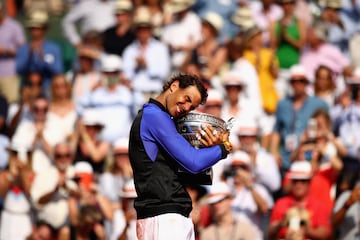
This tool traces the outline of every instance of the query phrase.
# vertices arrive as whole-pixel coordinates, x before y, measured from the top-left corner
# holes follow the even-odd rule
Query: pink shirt
[[[304,66],[308,74],[309,79],[312,80],[314,79],[316,69],[321,65],[324,65],[328,67],[333,70],[335,74],[341,73],[344,67],[350,64],[349,60],[342,54],[338,48],[328,43],[324,43],[324,44],[317,49],[318,50],[309,49],[303,52],[300,59],[300,64]]]

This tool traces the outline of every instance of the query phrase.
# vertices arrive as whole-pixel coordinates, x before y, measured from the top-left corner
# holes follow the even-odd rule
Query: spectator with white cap
[[[101,59],[101,69],[104,85],[91,92],[89,95],[83,97],[81,103],[83,108],[93,108],[97,110],[101,121],[104,125],[104,129],[101,133],[101,138],[106,141],[112,143],[118,138],[127,136],[129,131],[132,118],[136,112],[138,107],[144,102],[143,97],[139,92],[133,90],[126,79],[123,75],[122,70],[123,60],[118,56],[113,54],[111,55],[104,55]]]
[[[268,191],[272,194],[280,189],[281,185],[281,177],[280,173],[275,157],[260,145],[259,140],[261,136],[259,124],[253,121],[245,121],[238,124],[237,135],[239,146],[238,145],[239,150],[246,152],[250,157],[254,175],[256,181],[266,187]],[[268,180],[271,179],[271,181]]]
[[[164,5],[164,11],[166,15],[170,15],[170,21],[165,23],[164,29],[163,31],[161,40],[165,43],[170,47],[171,55],[171,67],[175,70],[179,68],[184,62],[188,51],[192,51],[195,47],[201,40],[201,19],[196,13],[191,10],[192,5],[197,1],[194,0],[172,0]]]
[[[224,21],[220,15],[215,12],[209,12],[202,17],[201,33],[202,39],[193,51],[190,51],[184,64],[186,69],[192,66],[199,68],[201,78],[209,82],[212,87],[218,86],[219,84],[214,83],[218,77],[220,69],[226,61],[227,56],[227,52],[226,47],[222,45],[218,42],[217,37],[223,25]]]
[[[114,215],[114,227],[112,235],[109,239],[112,240],[137,240],[136,231],[136,212],[133,206],[134,200],[137,196],[136,189],[135,190],[134,180],[131,178],[126,181],[121,189],[118,197],[121,205],[121,211],[119,211],[117,215]]]
[[[72,147],[75,154],[74,158],[74,162],[80,162],[84,161],[89,163],[92,167],[95,173],[99,174],[103,172],[105,163],[106,157],[110,148],[110,143],[107,141],[99,139],[100,133],[104,127],[104,125],[100,119],[99,114],[96,109],[86,109],[78,123],[78,125],[71,141]]]
[[[309,188],[312,175],[312,170],[311,165],[308,161],[302,160],[304,161],[295,161],[291,166],[288,175],[291,180],[291,189],[289,195],[279,198],[276,202],[272,212],[269,228],[269,238],[279,238],[302,239],[306,238],[313,239],[328,239],[331,233],[330,224],[330,212],[325,209],[322,202],[315,197],[309,197]]]
[[[250,157],[246,152],[237,150],[228,158],[231,162],[229,167],[230,171],[226,180],[230,186],[232,191],[235,194],[231,204],[233,213],[234,213],[236,218],[251,224],[255,230],[256,234],[254,239],[263,239],[263,232],[261,224],[262,218],[269,212],[273,205],[273,200],[267,189],[262,185],[258,183],[254,177],[254,169]]]
[[[29,30],[30,40],[17,51],[16,58],[16,69],[19,74],[26,75],[32,72],[39,72],[43,78],[42,85],[44,90],[47,91],[51,81],[51,79],[54,75],[63,73],[63,64],[61,52],[59,46],[46,38],[46,31],[48,26],[49,18],[46,12],[38,10],[34,10],[30,15],[25,24]]]
[[[116,20],[116,24],[106,29],[103,33],[103,43],[104,51],[109,54],[115,54],[121,57],[125,48],[132,43],[135,39],[135,35],[132,28],[132,14],[134,9],[132,1],[128,0],[116,0],[115,14]]]
[[[145,101],[149,96],[153,96],[161,92],[162,86],[164,82],[167,78],[170,72],[170,59],[169,50],[166,44],[154,38],[152,34],[152,27],[151,14],[148,8],[144,6],[140,6],[134,13],[133,25],[135,29],[136,40],[125,49],[123,55],[123,68],[124,74],[131,82],[133,89],[142,93],[145,95]]]
[[[104,235],[104,239],[106,239],[105,229],[103,225],[103,221],[106,220],[112,221],[113,217],[113,211],[111,203],[105,196],[98,192],[98,187],[96,184],[94,176],[94,172],[90,164],[84,161],[81,161],[74,164],[75,175],[78,185],[78,193],[70,195],[68,200],[69,204],[69,218],[71,226],[77,228],[75,227],[81,226],[82,220],[78,218],[83,208],[88,206],[92,206],[95,210],[100,212],[101,216],[91,230],[93,230],[95,233]]]
[[[307,123],[315,111],[321,108],[327,110],[329,108],[326,102],[316,97],[307,95],[306,88],[309,83],[304,67],[300,65],[295,65],[290,70],[291,74],[288,80],[292,89],[293,95],[280,100],[277,106],[275,125],[272,134],[270,144],[270,151],[276,158],[280,167],[286,170],[290,165],[290,155],[299,145],[300,136],[307,127]]]
[[[240,78],[246,87],[242,96],[241,100],[242,104],[250,106],[255,109],[262,109],[262,103],[258,75],[256,70],[254,66],[244,57],[244,53],[246,45],[245,39],[241,36],[234,37],[227,45],[228,57],[231,66],[228,74],[224,73],[223,78],[236,78],[234,77]]]
[[[9,153],[9,162],[8,169],[0,171],[1,182],[0,180],[0,196],[3,200],[3,207],[1,213],[0,239],[25,239],[31,232],[32,227],[31,210],[31,202],[28,197],[29,196],[34,174],[31,167],[31,161],[32,149],[28,146],[24,146],[16,142],[12,141],[10,145],[7,149]]]
[[[200,233],[200,240],[231,239],[238,239],[251,240],[256,239],[255,236],[256,236],[254,227],[245,221],[237,219],[234,214],[231,208],[231,204],[234,196],[228,184],[224,182],[219,182],[213,184],[210,188],[209,193],[205,197],[205,203],[210,205],[213,223],[203,229]]]

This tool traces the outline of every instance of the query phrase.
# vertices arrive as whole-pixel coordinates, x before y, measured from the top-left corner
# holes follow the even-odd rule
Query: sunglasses
[[[308,183],[311,181],[308,179],[292,179],[292,182],[295,183],[299,182],[302,183]]]
[[[290,79],[290,84],[299,83],[305,83],[303,84],[308,83],[308,80],[304,78],[300,78],[302,79]]]
[[[66,158],[70,158],[71,156],[71,154],[70,153],[66,153],[60,154],[61,153],[56,153],[55,155],[54,153],[54,158],[59,159]]]
[[[48,107],[42,107],[34,106],[33,110],[35,110],[33,111],[37,113],[40,112],[47,112],[48,111]]]

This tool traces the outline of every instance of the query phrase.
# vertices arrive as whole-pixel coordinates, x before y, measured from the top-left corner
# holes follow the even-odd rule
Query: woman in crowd
[[[314,90],[314,95],[322,99],[327,103],[329,104],[329,107],[333,107],[335,104],[336,92],[336,86],[332,70],[326,66],[322,65],[321,65],[316,69],[315,73]]]

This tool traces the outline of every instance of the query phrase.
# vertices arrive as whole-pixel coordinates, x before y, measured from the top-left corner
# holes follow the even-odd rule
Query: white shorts
[[[179,214],[172,213],[168,213],[153,217],[142,219],[137,220],[137,234],[138,240],[195,240],[194,226],[191,218],[187,218]]]

